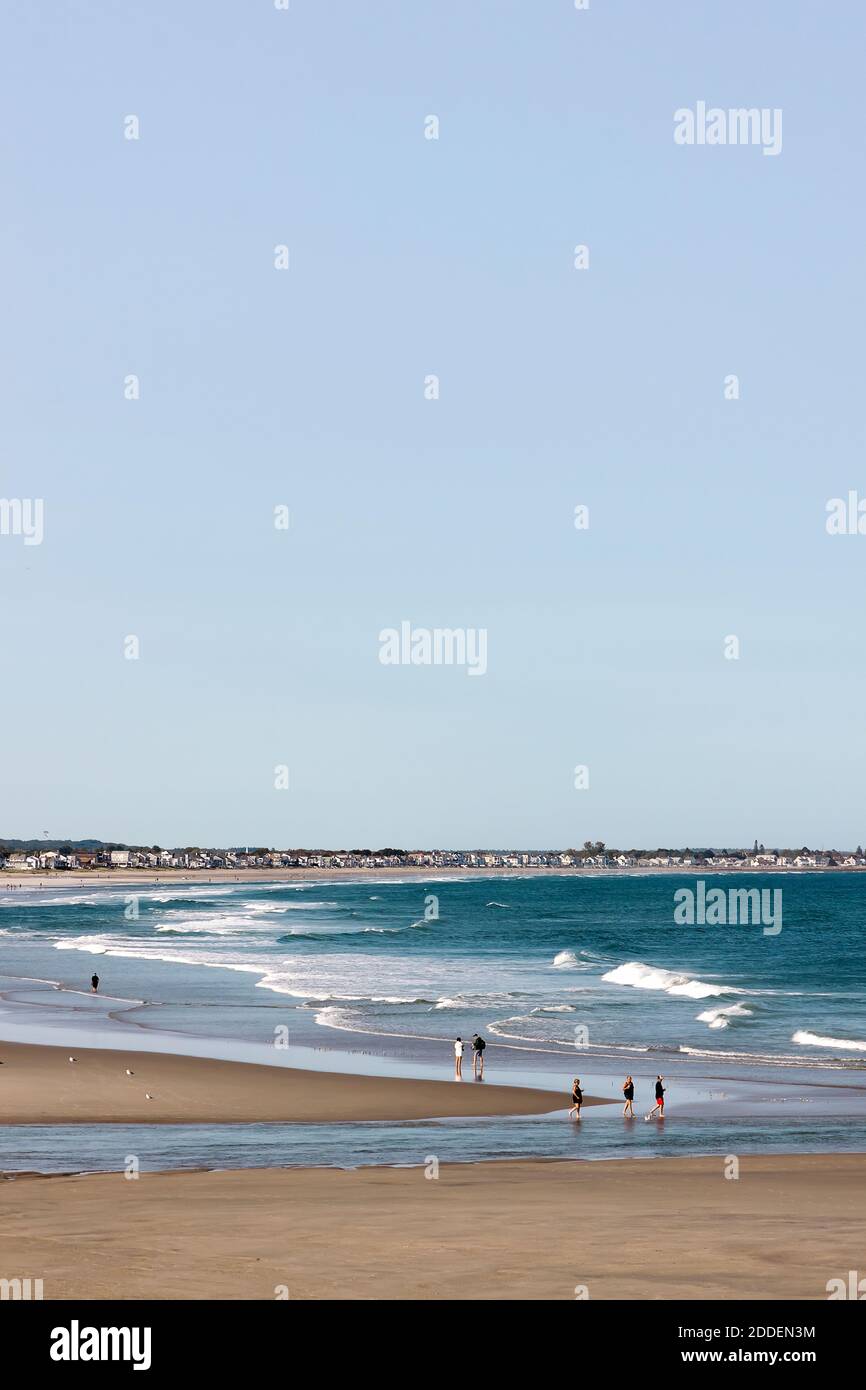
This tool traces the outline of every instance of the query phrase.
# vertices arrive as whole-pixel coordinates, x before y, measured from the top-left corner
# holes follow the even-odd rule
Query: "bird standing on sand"
[[[152,1095],[150,1093],[146,1093],[146,1097],[145,1098],[149,1101],[153,1099]]]
[[[76,1062],[76,1058],[72,1056],[69,1056],[68,1060],[71,1064],[72,1063]]]
[[[130,1076],[134,1075],[133,1071],[129,1069],[126,1069],[126,1076]]]

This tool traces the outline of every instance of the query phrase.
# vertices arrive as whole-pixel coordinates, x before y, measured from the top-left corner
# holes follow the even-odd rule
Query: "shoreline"
[[[149,1017],[152,1006],[161,1007],[148,990],[132,997],[97,996],[63,978],[46,979],[53,962],[29,975],[13,975],[0,994],[0,1039],[41,1047],[60,1045],[89,1052],[203,1058],[227,1064],[262,1065],[269,1071],[381,1077],[388,1072],[405,1083],[451,1085],[450,1041],[431,1034],[350,1024],[300,1013],[288,1051],[273,1052],[267,1013],[261,1030],[253,1030],[264,1042],[222,1031],[218,1008],[203,1016],[203,1025],[182,1032],[183,1015]],[[756,1099],[771,1114],[763,1092],[770,1086],[788,1098],[802,1090],[804,1103],[824,1102],[830,1089],[859,1103],[865,1099],[866,1061],[857,1056],[843,1061],[820,1053],[765,1055],[712,1050],[713,1034],[705,1049],[646,1047],[587,1046],[585,1050],[498,1031],[492,1022],[485,1030],[488,1040],[486,1090],[507,1079],[512,1094],[520,1085],[558,1095],[548,1109],[568,1109],[564,1071],[580,1070],[588,1093],[619,1104],[619,1071],[661,1070],[673,1081],[679,1103],[699,1102],[703,1113],[718,1111],[720,1099],[734,1109]],[[90,885],[95,896],[120,888],[120,879],[141,877],[153,883],[153,871],[118,871]],[[440,1110],[399,1114],[390,1104],[382,1116],[352,1111],[353,1119],[450,1118]],[[536,878],[548,872],[559,878],[572,870],[493,870],[478,874],[483,878]],[[123,1121],[159,1122],[152,1103],[131,1112],[123,1095]],[[255,883],[287,883],[287,870],[248,870]],[[76,1123],[84,1113],[79,1105],[71,1116],[39,1112],[45,1123]],[[196,1106],[190,1119],[221,1122],[215,1108],[204,1112]],[[250,1004],[277,1008],[283,997],[277,992],[276,999],[251,997]],[[161,876],[163,902],[166,880],[177,882],[181,871],[167,869]],[[181,875],[201,891],[203,870]],[[318,870],[294,870],[294,878],[320,880]],[[161,1117],[167,1123],[184,1121],[176,1106]],[[68,886],[69,876],[58,871],[52,882]],[[331,878],[344,883],[350,871],[333,871]],[[414,879],[431,879],[428,868],[415,870]],[[715,1096],[719,1081],[735,1095]],[[464,1076],[471,1080],[471,1058],[466,1059]],[[274,1120],[288,1119],[281,1104]],[[455,869],[450,876],[466,881],[466,874]],[[0,1084],[0,1124],[3,1116],[3,1088]],[[113,1123],[107,1109],[98,1122]],[[15,917],[15,895],[6,899]],[[343,1118],[325,1113],[317,1116],[323,1120]],[[243,1121],[256,1118],[249,1111],[242,1111]],[[222,892],[238,891],[234,880]],[[394,869],[388,882],[404,871]]]
[[[303,867],[232,869],[162,869],[38,870],[22,872],[0,870],[0,888],[57,887],[83,888],[114,883],[118,886],[182,884],[221,884],[267,882],[374,882],[378,879],[429,881],[453,879],[502,879],[536,877],[565,877],[579,879],[601,877],[620,877],[761,875],[856,874],[866,872],[866,866],[807,866],[795,868],[775,865],[727,867],[672,865],[674,866],[585,868],[567,867],[497,867],[419,866],[343,869]]]
[[[462,1082],[333,1072],[185,1055],[76,1046],[72,1055],[68,1046],[28,1043],[0,1043],[0,1125],[103,1124],[341,1123],[552,1114],[569,1108],[568,1092],[473,1081],[470,1060]],[[584,1105],[609,1104],[608,1099],[586,1096]]]
[[[434,1175],[424,1168],[276,1169],[143,1173],[133,1182],[119,1173],[78,1176],[20,1176],[0,1184],[0,1213],[7,1270],[39,1270],[45,1299],[418,1300],[524,1300],[624,1299],[825,1300],[828,1281],[859,1267],[866,1233],[860,1198],[866,1178],[866,1154],[744,1156],[735,1182],[726,1178],[726,1157],[672,1158],[656,1165],[642,1160],[517,1160],[441,1165]]]

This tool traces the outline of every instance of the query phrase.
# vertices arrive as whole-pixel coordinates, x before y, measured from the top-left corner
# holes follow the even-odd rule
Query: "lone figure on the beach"
[[[623,1117],[630,1117],[634,1118],[633,1104],[634,1096],[634,1084],[633,1079],[630,1074],[626,1079],[622,1087],[625,1103],[623,1112]]]
[[[455,1079],[462,1079],[462,1068],[464,1049],[465,1045],[459,1036],[455,1041],[454,1045],[455,1061]]]
[[[658,1112],[660,1118],[664,1118],[664,1100],[666,1089],[663,1084],[663,1079],[661,1075],[658,1075],[655,1085],[655,1106],[644,1119],[649,1120]]]
[[[98,992],[99,982],[99,977],[95,972],[91,978],[91,986],[93,992]]]
[[[473,1073],[477,1079],[483,1079],[484,1067],[484,1050],[486,1047],[486,1042],[477,1032],[473,1037],[472,1041],[473,1053]]]
[[[580,1084],[579,1078],[575,1077],[573,1082],[572,1095],[572,1106],[569,1112],[569,1116],[574,1115],[579,1122],[581,1116],[581,1109],[583,1101],[583,1093]]]

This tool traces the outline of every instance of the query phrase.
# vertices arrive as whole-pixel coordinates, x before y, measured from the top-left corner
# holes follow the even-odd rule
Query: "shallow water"
[[[728,1155],[777,1152],[859,1151],[864,1147],[862,1134],[843,1121],[826,1122],[815,1116],[800,1115],[769,1126],[762,1117],[734,1117],[721,1124],[713,1118],[667,1118],[664,1122],[624,1121],[618,1115],[601,1119],[596,1107],[586,1110],[579,1124],[562,1117],[434,1121],[407,1124],[225,1125],[0,1126],[0,1171],[72,1172],[95,1171],[122,1172],[133,1155],[143,1172],[172,1169],[313,1166],[356,1167],[370,1165],[425,1166],[433,1156],[446,1163],[513,1158],[576,1158],[588,1160],[717,1154],[721,1163]]]

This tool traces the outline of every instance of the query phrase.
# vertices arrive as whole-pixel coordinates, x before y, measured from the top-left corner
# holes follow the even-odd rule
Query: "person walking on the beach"
[[[95,972],[91,978],[91,986],[93,992],[98,992],[99,982],[99,977]]]
[[[622,1089],[625,1100],[623,1113],[623,1117],[630,1117],[634,1118],[633,1104],[634,1096],[634,1085],[633,1078],[629,1075],[626,1079]]]
[[[572,1095],[572,1107],[569,1111],[569,1116],[575,1115],[576,1119],[580,1121],[581,1115],[581,1109],[583,1101],[583,1093],[580,1084],[579,1078],[575,1077],[573,1082]]]
[[[661,1075],[658,1075],[655,1085],[655,1105],[645,1119],[649,1121],[658,1110],[659,1118],[664,1118],[664,1100],[666,1089],[663,1084],[663,1079]]]
[[[484,1051],[486,1047],[486,1042],[477,1032],[473,1037],[472,1041],[473,1053],[473,1073],[477,1079],[483,1079],[484,1067]]]
[[[455,1061],[455,1079],[462,1079],[462,1068],[464,1049],[465,1045],[459,1036],[455,1041],[454,1045]]]

